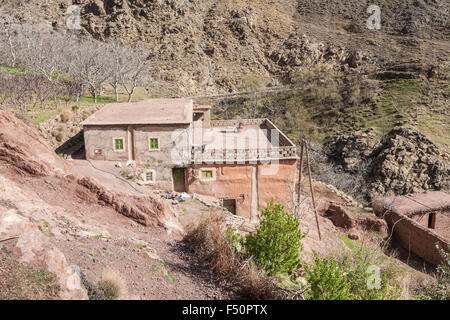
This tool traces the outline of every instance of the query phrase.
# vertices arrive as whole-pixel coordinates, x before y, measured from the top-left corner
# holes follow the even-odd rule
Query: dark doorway
[[[193,119],[194,123],[196,121],[203,121],[203,118],[204,114],[202,113],[194,113],[193,115]]]
[[[435,228],[436,214],[437,213],[433,212],[428,215],[428,228],[433,229]]]
[[[173,182],[174,186],[174,190],[177,192],[186,192],[185,177],[185,168],[173,168],[172,170]]]
[[[223,207],[233,214],[236,215],[236,199],[223,199]]]

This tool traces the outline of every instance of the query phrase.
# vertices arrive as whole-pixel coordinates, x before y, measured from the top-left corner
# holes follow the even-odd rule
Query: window
[[[204,179],[208,179],[213,178],[213,171],[211,170],[206,170],[202,171],[202,178]]]
[[[115,151],[123,151],[124,149],[124,139],[122,138],[114,138],[113,141],[113,146]]]
[[[149,170],[145,170],[141,175],[142,180],[147,184],[154,184],[156,181],[156,171],[152,169],[147,169]]]
[[[205,181],[210,181],[215,180],[216,174],[216,169],[214,168],[206,168],[204,169],[200,169],[200,180]]]
[[[149,138],[149,149],[152,150],[159,150],[159,138]]]

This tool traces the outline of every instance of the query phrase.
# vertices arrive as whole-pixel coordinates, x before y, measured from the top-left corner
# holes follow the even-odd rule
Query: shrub
[[[99,287],[104,291],[105,297],[109,300],[113,300],[118,298],[126,294],[127,289],[125,280],[119,272],[109,268],[103,270],[102,274],[101,279],[98,283]]]
[[[61,122],[65,123],[70,120],[71,116],[71,115],[70,111],[66,110],[63,110],[60,115]]]
[[[54,136],[57,141],[60,142],[62,141],[64,137],[64,133],[62,129],[62,131],[58,129],[51,132],[52,136]]]
[[[82,119],[85,120],[92,114],[92,112],[87,110],[83,110],[82,115]]]
[[[301,241],[305,236],[299,228],[299,222],[294,215],[289,213],[284,210],[284,206],[280,204],[275,204],[271,201],[266,209],[261,212],[261,222],[258,227],[255,234],[248,234],[245,241],[246,252],[251,255],[254,261],[270,275],[281,273],[290,273],[296,269],[301,265],[300,252],[303,248]]]
[[[351,285],[343,269],[342,268],[333,257],[321,259],[315,252],[314,255],[314,262],[312,266],[305,266],[305,278],[309,285],[309,286],[305,294],[306,299],[318,300],[347,300],[352,299],[351,289]]]
[[[315,254],[315,259],[312,266],[305,266],[305,279],[309,282],[309,286],[305,292],[306,297],[312,299],[333,299],[372,300],[386,300],[399,299],[401,292],[396,277],[396,272],[393,271],[390,263],[386,268],[386,263],[380,260],[380,258],[372,248],[361,245],[361,247],[354,247],[349,253],[345,252],[335,257],[320,259]]]
[[[367,248],[361,247],[345,258],[341,263],[344,271],[351,285],[351,291],[354,296],[353,299],[358,300],[391,300],[399,298],[401,292],[393,278],[390,278],[386,270],[378,266],[379,265],[374,254]],[[373,288],[369,287],[369,283],[374,284]]]
[[[196,227],[189,227],[184,240],[190,245],[197,257],[209,264],[210,268],[217,278],[222,283],[238,293],[244,298],[253,299],[286,299],[288,292],[278,286],[274,280],[252,263],[236,250],[234,246],[230,241],[229,235],[221,231],[222,218],[219,216],[211,216],[204,220]]]
[[[442,258],[442,261],[436,269],[437,273],[436,274],[437,282],[427,284],[420,287],[421,294],[419,295],[419,299],[428,300],[450,300],[450,253],[446,252],[437,244],[436,246],[439,251]]]

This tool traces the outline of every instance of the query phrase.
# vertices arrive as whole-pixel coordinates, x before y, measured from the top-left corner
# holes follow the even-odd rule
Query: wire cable
[[[108,174],[112,175],[118,179],[126,183],[137,192],[143,195],[145,194],[133,186],[131,183],[124,179],[111,172],[104,170],[98,168],[93,165],[91,161],[87,159],[87,160],[92,167],[97,170]]]

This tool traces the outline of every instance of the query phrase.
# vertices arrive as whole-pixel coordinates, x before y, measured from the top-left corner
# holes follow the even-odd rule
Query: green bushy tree
[[[390,285],[390,280],[383,268],[379,268],[377,259],[371,251],[367,248],[359,248],[341,262],[342,269],[351,284],[351,292],[353,295],[355,300],[388,300],[397,299],[400,295],[400,291],[393,279],[392,279],[392,285]],[[368,285],[372,282],[373,288]]]
[[[290,273],[296,269],[301,265],[300,252],[303,249],[302,240],[305,236],[299,228],[300,223],[293,214],[285,211],[284,206],[271,201],[265,210],[262,210],[260,217],[261,221],[255,233],[247,235],[245,242],[246,252],[253,257],[253,260],[270,275],[281,273]]]
[[[304,295],[307,299],[318,300],[350,300],[353,296],[351,293],[351,284],[348,279],[341,266],[334,258],[324,259],[319,258],[315,252],[314,255],[314,264],[305,266],[305,278],[310,286],[308,288]]]
[[[308,282],[308,286],[305,295],[308,299],[319,300],[388,300],[397,299],[400,295],[400,291],[396,283],[390,284],[390,280],[386,273],[382,270],[378,269],[369,252],[362,250],[354,252],[343,260],[337,259],[330,257],[321,259],[315,253],[315,258],[313,264],[305,267],[305,278]],[[370,282],[373,286],[369,287]]]

